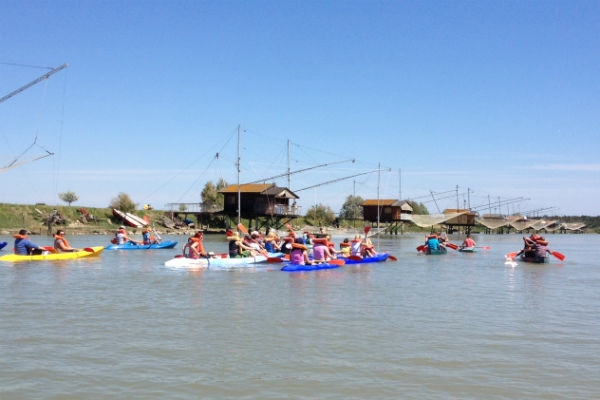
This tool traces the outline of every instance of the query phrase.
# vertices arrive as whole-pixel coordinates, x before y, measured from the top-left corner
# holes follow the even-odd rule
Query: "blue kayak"
[[[337,259],[343,259],[345,262],[345,264],[352,264],[373,263],[382,262],[387,260],[389,256],[389,253],[379,253],[374,256],[368,257],[353,256],[347,257],[340,257]]]
[[[169,249],[174,248],[178,241],[162,241],[161,243],[147,244],[136,244],[129,242],[120,245],[116,244],[112,244],[105,247],[105,250],[141,250],[164,249]]]
[[[291,272],[312,271],[319,270],[339,268],[339,265],[326,263],[314,264],[293,264],[289,263],[280,269],[282,270],[280,271]]]

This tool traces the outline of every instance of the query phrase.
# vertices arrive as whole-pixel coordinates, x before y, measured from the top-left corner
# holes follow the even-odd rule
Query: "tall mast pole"
[[[400,201],[403,200],[402,197],[402,184],[401,167],[399,170],[399,199]]]
[[[288,170],[287,176],[288,186],[287,184],[288,189],[291,188],[291,174],[290,147],[290,141],[288,138],[287,145],[287,154]]]
[[[458,213],[459,205],[459,187],[460,186],[456,185],[456,207]]]
[[[238,188],[237,199],[238,223],[239,225],[241,222],[241,189],[240,184],[241,162],[240,150],[241,130],[241,126],[242,125],[238,124],[238,146],[237,169],[237,184]]]
[[[380,179],[381,163],[379,163],[378,166],[378,175],[377,194],[377,229],[379,229],[380,225]]]

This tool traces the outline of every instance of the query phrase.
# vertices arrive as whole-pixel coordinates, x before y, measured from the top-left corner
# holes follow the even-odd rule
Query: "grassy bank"
[[[69,235],[78,234],[104,234],[111,233],[122,223],[113,216],[111,208],[93,208],[83,207],[93,217],[84,218],[78,210],[82,207],[76,206],[49,206],[41,204],[32,205],[10,204],[0,203],[0,232],[6,235],[15,233],[22,229],[26,229],[34,234],[48,235],[48,219],[56,210],[64,222],[53,227],[54,231],[58,227],[67,230]],[[152,221],[159,221],[164,211],[149,210],[135,212],[140,216],[146,216]]]
[[[65,222],[51,228],[54,232],[59,227],[65,229],[68,235],[87,234],[112,234],[122,222],[112,216],[112,208],[99,208],[75,206],[50,206],[43,204],[29,205],[0,203],[0,234],[11,235],[22,229],[26,229],[34,234],[45,235],[49,234],[48,219],[56,209]],[[164,210],[138,210],[133,213],[141,217],[148,217],[155,227],[162,233],[187,234],[194,230],[182,229],[170,230],[161,225],[161,221],[164,215]],[[565,221],[582,221],[587,224],[587,233],[600,233],[600,217],[581,217],[561,217]],[[340,226],[342,230],[362,229],[364,221],[341,221]],[[295,230],[303,229],[316,230],[303,218],[298,218],[292,222]],[[420,228],[412,224],[404,224],[403,233],[427,232],[429,229]],[[79,210],[83,207],[94,219],[83,218]],[[142,233],[138,229],[130,228],[133,233]],[[221,233],[222,228],[208,230]],[[244,225],[249,227],[248,221],[243,220]]]

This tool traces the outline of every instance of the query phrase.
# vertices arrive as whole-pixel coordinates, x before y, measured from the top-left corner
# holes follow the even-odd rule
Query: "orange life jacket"
[[[306,250],[308,249],[306,245],[297,243],[292,243],[292,247],[296,249]]]
[[[56,247],[56,241],[60,239],[62,240],[66,248],[67,247],[71,247],[68,241],[65,237],[59,235],[55,235],[54,237],[55,241],[55,249]]]

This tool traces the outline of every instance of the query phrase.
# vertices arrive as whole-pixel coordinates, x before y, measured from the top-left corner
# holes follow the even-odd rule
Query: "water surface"
[[[378,249],[390,251],[399,261],[303,273],[283,273],[275,263],[241,270],[170,270],[163,265],[183,244],[184,236],[164,237],[180,241],[176,249],[147,251],[105,251],[97,259],[0,265],[0,399],[89,399],[296,398],[483,399],[591,399],[600,392],[600,303],[597,235],[547,235],[552,248],[567,255],[565,263],[553,258],[547,265],[506,265],[503,254],[521,249],[521,235],[475,235],[476,242],[492,247],[473,255],[450,251],[446,256],[424,256],[414,250],[424,240],[421,234],[375,240]],[[102,236],[69,237],[73,246],[107,245],[110,238]],[[207,236],[205,248],[218,252],[227,250],[224,238]],[[34,237],[39,244],[50,244],[50,238]]]

